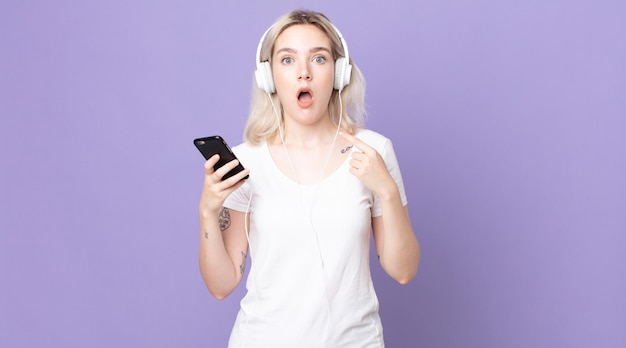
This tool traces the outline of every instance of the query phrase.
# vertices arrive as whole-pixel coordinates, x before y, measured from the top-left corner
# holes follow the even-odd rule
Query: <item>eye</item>
[[[317,56],[313,58],[313,61],[318,64],[323,64],[326,60],[327,59],[323,56]]]
[[[288,65],[293,63],[293,58],[289,57],[285,57],[281,59],[281,62],[284,64]]]

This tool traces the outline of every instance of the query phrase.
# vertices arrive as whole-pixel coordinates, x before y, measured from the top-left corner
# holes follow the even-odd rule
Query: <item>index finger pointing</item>
[[[371,147],[353,135],[343,132],[339,132],[341,133],[339,134],[352,143],[352,144],[363,152],[370,152],[370,150],[374,150]]]

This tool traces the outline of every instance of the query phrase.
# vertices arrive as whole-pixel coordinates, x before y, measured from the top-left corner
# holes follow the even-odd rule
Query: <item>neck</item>
[[[317,147],[330,144],[335,138],[337,131],[337,126],[328,119],[326,121],[319,124],[311,125],[304,125],[293,122],[286,122],[283,129],[283,138],[286,145],[309,148],[310,147]],[[274,142],[282,143],[280,136],[274,137]]]

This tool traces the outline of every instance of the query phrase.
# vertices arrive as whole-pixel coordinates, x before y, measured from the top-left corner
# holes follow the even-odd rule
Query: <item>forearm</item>
[[[200,213],[200,220],[199,266],[202,277],[210,293],[218,299],[222,299],[229,295],[237,286],[241,278],[233,260],[226,247],[217,214],[204,214]]]
[[[199,263],[201,274],[208,289],[216,298],[223,299],[234,290],[241,280],[245,263],[247,247],[247,239],[244,230],[244,214],[240,212],[235,213],[235,218],[231,220],[229,209],[223,207],[226,198],[245,183],[244,178],[250,173],[247,169],[227,179],[223,179],[225,174],[240,163],[236,160],[232,160],[215,171],[213,169],[219,159],[219,155],[214,155],[205,162],[205,174],[203,187],[199,205],[200,228]],[[242,263],[237,263],[239,259],[243,259]]]
[[[378,255],[381,265],[389,275],[400,283],[405,284],[409,282],[415,275],[418,268],[420,257],[420,247],[411,225],[410,219],[407,208],[403,206],[399,194],[396,189],[388,194],[380,196],[382,208],[382,215],[377,223],[379,224],[379,232],[377,238],[377,247]]]

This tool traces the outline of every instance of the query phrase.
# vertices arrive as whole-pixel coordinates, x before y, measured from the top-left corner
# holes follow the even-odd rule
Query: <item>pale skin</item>
[[[278,136],[268,139],[268,146],[274,162],[285,175],[303,185],[315,184],[340,168],[341,164],[349,160],[350,172],[381,199],[382,216],[371,219],[375,246],[382,267],[392,278],[402,284],[408,283],[416,274],[420,257],[420,247],[412,228],[407,207],[403,206],[397,185],[389,173],[381,156],[371,147],[347,132],[341,132],[334,142],[337,127],[330,119],[328,105],[333,90],[334,68],[330,39],[324,32],[312,25],[294,25],[284,30],[276,40],[272,57],[272,70],[276,88],[283,110],[284,143]],[[241,212],[223,208],[223,203],[228,196],[243,184],[242,178],[249,174],[248,169],[222,182],[221,177],[237,165],[237,161],[233,161],[213,172],[213,166],[218,159],[216,154],[205,163],[205,178],[199,206],[200,224],[200,243],[199,260],[201,273],[208,289],[216,298],[223,299],[237,287],[243,277],[248,248],[244,220],[248,216]],[[303,90],[308,92],[312,98],[297,98]],[[349,151],[353,145],[357,151]]]

